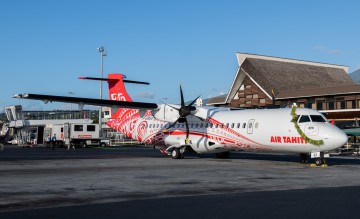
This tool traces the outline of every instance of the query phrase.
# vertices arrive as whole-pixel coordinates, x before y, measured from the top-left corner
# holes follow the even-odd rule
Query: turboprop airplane
[[[344,145],[348,139],[344,132],[328,122],[324,116],[315,110],[303,108],[259,109],[250,109],[234,110],[223,108],[193,106],[198,97],[189,104],[185,103],[182,89],[180,85],[180,105],[133,102],[125,88],[124,83],[149,84],[144,82],[126,80],[123,74],[109,74],[107,78],[80,77],[81,79],[108,81],[110,100],[34,94],[18,94],[13,97],[40,100],[46,103],[53,101],[75,103],[81,108],[85,105],[107,106],[112,108],[112,118],[107,125],[133,139],[145,144],[159,147],[161,152],[175,159],[182,159],[186,151],[194,151],[198,153],[214,153],[220,158],[227,158],[230,151],[239,150],[245,150],[269,152],[288,152],[299,153],[301,157],[301,162],[306,162],[309,154],[314,159],[317,166],[325,164],[325,152],[336,149]]]

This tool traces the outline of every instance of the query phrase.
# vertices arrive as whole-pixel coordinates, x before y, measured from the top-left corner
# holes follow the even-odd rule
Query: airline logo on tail
[[[110,99],[113,100],[126,101],[126,99],[124,95],[122,94],[124,93],[113,93],[111,94],[110,95]]]

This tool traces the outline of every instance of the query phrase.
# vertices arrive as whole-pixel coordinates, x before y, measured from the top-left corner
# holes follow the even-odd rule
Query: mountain
[[[355,71],[349,74],[349,75],[355,83],[360,83],[360,69],[359,69]]]

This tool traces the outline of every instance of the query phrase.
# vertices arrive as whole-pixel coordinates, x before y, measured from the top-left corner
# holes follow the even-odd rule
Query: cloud
[[[142,98],[153,99],[155,98],[155,94],[148,92],[139,92],[135,94],[135,97]]]
[[[330,49],[324,46],[316,46],[312,47],[316,50],[317,50],[321,52],[333,55],[341,55],[341,51],[337,49]]]

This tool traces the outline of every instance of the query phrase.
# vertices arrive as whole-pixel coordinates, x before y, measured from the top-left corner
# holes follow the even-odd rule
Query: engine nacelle
[[[166,104],[161,104],[159,108],[158,112],[155,113],[154,117],[159,120],[161,121],[170,122],[175,122],[179,117],[179,113],[177,109],[180,109],[180,106],[178,105]],[[175,107],[173,108],[171,107]]]

